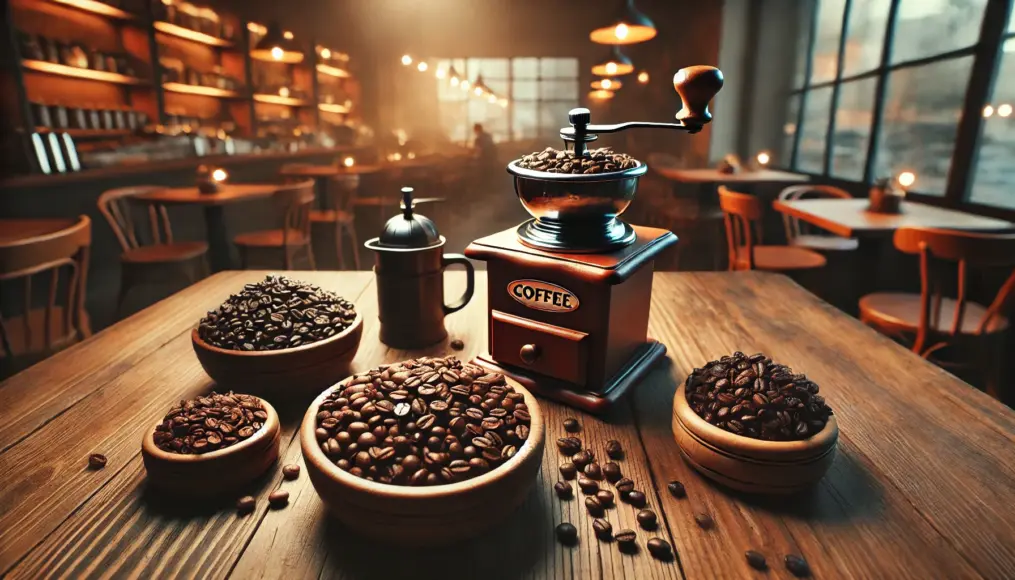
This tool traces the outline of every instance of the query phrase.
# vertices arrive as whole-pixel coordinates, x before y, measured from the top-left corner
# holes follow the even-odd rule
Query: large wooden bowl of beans
[[[300,430],[301,446],[311,482],[332,515],[358,533],[395,543],[439,545],[471,537],[509,516],[527,496],[540,469],[544,445],[544,421],[534,396],[516,382],[449,357],[414,359],[351,377],[322,393],[309,408]]]

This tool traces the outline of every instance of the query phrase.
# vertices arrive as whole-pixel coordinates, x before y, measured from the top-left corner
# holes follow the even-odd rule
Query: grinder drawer
[[[585,385],[588,354],[588,334],[508,314],[497,310],[491,310],[491,355],[498,362],[513,365],[580,386]]]

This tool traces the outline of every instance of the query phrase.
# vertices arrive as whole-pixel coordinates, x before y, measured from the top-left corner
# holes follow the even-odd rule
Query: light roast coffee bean
[[[594,532],[597,538],[602,541],[608,541],[612,540],[612,526],[606,519],[595,519],[593,522],[593,526]]]
[[[655,558],[663,561],[667,561],[672,558],[672,549],[670,545],[667,541],[660,538],[651,538],[646,545],[651,555]]]
[[[556,535],[559,542],[568,546],[573,545],[577,542],[578,536],[578,532],[576,527],[570,523],[565,522],[558,525],[555,529]]]
[[[182,454],[200,454],[227,448],[251,437],[264,426],[269,416],[260,399],[254,396],[234,393],[220,394],[213,392],[208,395],[182,401],[171,409],[154,431],[153,440],[157,447],[166,452]]]
[[[93,470],[101,469],[105,467],[107,463],[107,459],[104,455],[95,453],[97,454],[90,454],[88,458],[88,467]]]

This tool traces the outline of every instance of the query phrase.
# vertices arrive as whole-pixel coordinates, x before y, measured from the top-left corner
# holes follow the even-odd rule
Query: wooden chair
[[[208,244],[202,241],[175,241],[166,208],[163,204],[145,203],[149,244],[145,242],[143,232],[135,220],[138,216],[130,211],[141,203],[136,197],[162,189],[158,186],[134,186],[110,190],[101,194],[98,201],[98,207],[113,231],[121,247],[121,281],[117,304],[118,314],[131,288],[147,284],[191,284],[208,275],[209,269],[207,258]]]
[[[14,292],[6,282],[22,279],[23,308],[19,316],[6,317],[0,311],[0,376],[6,376],[33,364],[55,352],[91,335],[89,316],[85,308],[85,296],[91,236],[91,220],[86,216],[80,216],[74,225],[59,231],[0,244],[0,286],[8,286],[7,292]],[[40,309],[33,306],[33,277],[49,272],[46,305]],[[68,276],[61,276],[61,272],[68,272]]]
[[[945,367],[968,368],[979,364],[985,371],[986,391],[997,398],[999,392],[1003,331],[1009,327],[1009,320],[1003,314],[1015,301],[1015,235],[985,234],[927,228],[904,227],[895,232],[894,246],[903,253],[920,255],[921,293],[873,293],[861,298],[859,303],[860,319],[884,334],[911,344],[912,351]],[[967,272],[970,267],[990,268],[995,267],[1011,268],[1011,273],[990,305],[984,306],[967,299]],[[943,297],[943,282],[954,274],[943,271],[943,263],[957,263],[956,298]],[[957,355],[959,360],[950,361],[932,355],[939,353]]]
[[[343,249],[343,236],[348,235],[353,252],[353,261],[355,269],[360,270],[359,246],[355,228],[355,217],[353,205],[360,182],[360,175],[344,175],[330,178],[326,184],[326,194],[328,198],[328,210],[314,210],[310,212],[310,219],[311,223],[333,224],[337,258],[341,269],[345,269],[345,261]]]
[[[782,215],[788,244],[818,251],[852,251],[857,249],[860,244],[856,238],[845,238],[837,236],[816,234],[816,229],[792,216],[784,213]],[[853,199],[848,192],[834,186],[813,184],[789,186],[781,191],[778,197],[779,201],[795,200],[807,198],[826,198]]]
[[[234,242],[240,250],[243,268],[247,268],[250,249],[282,249],[284,269],[292,269],[293,258],[301,250],[305,251],[311,269],[316,269],[311,240],[311,226],[310,215],[315,197],[313,180],[305,180],[297,182],[281,185],[274,195],[275,205],[284,215],[283,226],[278,229],[250,232],[234,236]]]
[[[761,203],[755,196],[731,191],[725,186],[718,186],[720,206],[724,215],[730,270],[749,270],[753,269],[778,272],[782,272],[820,268],[826,266],[826,259],[820,254],[808,249],[794,246],[760,245],[754,242],[755,237],[760,242],[763,238],[761,225],[762,211]]]

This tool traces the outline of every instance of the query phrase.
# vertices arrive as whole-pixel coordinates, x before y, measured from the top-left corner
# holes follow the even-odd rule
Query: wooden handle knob
[[[703,125],[709,123],[713,118],[708,108],[708,104],[723,86],[724,80],[722,72],[715,67],[700,65],[680,69],[675,75],[673,81],[674,87],[681,99],[682,107],[676,114],[676,119],[682,122],[693,132],[697,132]]]
[[[541,353],[541,349],[535,344],[527,344],[522,346],[520,350],[519,355],[523,362],[530,365],[534,363],[539,357]]]

